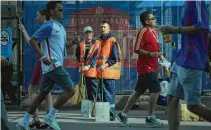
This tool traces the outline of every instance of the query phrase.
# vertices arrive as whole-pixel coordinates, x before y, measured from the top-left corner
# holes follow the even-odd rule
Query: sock
[[[55,118],[56,116],[56,112],[57,114],[58,110],[52,107],[50,111],[47,115],[48,118],[51,119]]]
[[[122,116],[127,116],[127,114],[122,112],[121,113]]]
[[[26,112],[24,116],[23,120],[20,121],[20,124],[24,126],[28,126],[29,124],[30,118],[33,116],[27,112]]]

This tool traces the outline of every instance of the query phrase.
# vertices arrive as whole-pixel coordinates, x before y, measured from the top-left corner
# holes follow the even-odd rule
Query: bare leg
[[[32,102],[30,106],[29,105],[28,113],[32,115],[40,105],[41,103],[45,98],[47,94],[47,92],[39,91],[39,93],[38,94]]]
[[[179,98],[170,96],[168,96],[168,108],[167,106],[168,113],[167,111],[168,117],[168,122],[169,130],[179,130],[180,122],[180,109]]]
[[[53,105],[53,101],[52,97],[51,92],[49,92],[46,97],[45,100],[45,105],[46,113],[48,113],[52,107]]]
[[[28,91],[30,103],[34,100],[37,95],[37,90],[38,86],[36,85],[31,85],[30,83],[29,88],[29,90]],[[37,108],[33,115],[33,121],[32,122],[38,121],[39,119],[38,113],[38,109]]]
[[[210,122],[211,122],[211,109],[205,106],[199,105],[189,105],[187,106],[188,110],[189,110],[194,113],[198,115],[204,119]]]
[[[56,110],[57,108],[57,110],[63,105],[73,96],[74,92],[74,88],[69,88],[61,94],[59,96],[56,101],[54,105],[53,105]]]
[[[154,108],[155,108],[158,97],[160,93],[161,92],[157,92],[155,93],[151,93],[150,96],[149,106],[148,111],[148,116],[152,116],[154,112]]]
[[[141,93],[136,91],[135,90],[132,94],[131,96],[130,94],[130,96],[127,103],[124,108],[122,112],[126,114],[128,113],[130,109],[131,109],[136,102],[137,100],[141,95]]]

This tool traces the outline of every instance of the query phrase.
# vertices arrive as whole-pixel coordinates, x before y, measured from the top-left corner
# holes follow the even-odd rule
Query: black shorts
[[[150,92],[151,93],[160,92],[161,90],[159,81],[157,77],[157,74],[154,72],[149,72],[151,73],[142,74],[144,75],[139,75],[137,83],[135,90],[136,91],[142,93],[144,93],[148,88]]]

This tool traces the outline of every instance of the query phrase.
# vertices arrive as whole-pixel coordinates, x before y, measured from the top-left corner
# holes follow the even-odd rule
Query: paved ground
[[[155,128],[150,128],[145,125],[144,126],[145,122],[146,111],[140,111],[134,110],[130,112],[129,117],[130,117],[128,121],[133,125],[130,127],[121,127],[118,121],[110,122],[95,122],[94,119],[88,119],[81,117],[80,112],[81,111],[74,110],[70,111],[64,110],[61,111],[60,110],[57,116],[58,121],[62,130],[108,130],[106,129],[113,130],[128,130],[126,129],[135,130],[154,130]],[[211,123],[205,122],[181,122],[181,130],[211,130]],[[12,130],[16,130],[15,125],[20,119],[22,119],[25,112],[21,111],[8,111],[8,118],[11,123]],[[165,125],[164,126],[160,128],[156,128],[156,129],[157,130],[168,130],[166,117],[165,112],[161,111],[156,111],[156,115],[163,121]],[[44,112],[40,112],[40,118],[44,117]]]

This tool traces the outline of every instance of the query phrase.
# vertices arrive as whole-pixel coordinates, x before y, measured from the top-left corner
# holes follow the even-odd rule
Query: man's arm
[[[51,61],[41,52],[39,47],[38,44],[40,41],[36,40],[33,36],[29,41],[29,42],[31,45],[31,47],[35,49],[36,53],[37,53],[39,58],[41,58],[39,59],[43,61],[42,62],[46,65],[50,65],[51,63]]]
[[[206,4],[204,1],[195,1],[191,3],[186,3],[192,8],[188,8],[191,12],[185,15],[194,15],[193,14],[194,12],[196,16],[196,21],[193,21],[193,24],[189,26],[176,27],[174,26],[167,26],[161,27],[161,31],[164,33],[176,33],[191,34],[204,33],[208,33],[209,29],[209,25],[208,27],[209,21],[209,16]],[[185,16],[187,17],[189,16]]]
[[[138,50],[136,50],[135,53],[139,55],[145,56],[156,57],[160,57],[162,54],[162,52],[154,52],[146,51],[142,49]]]
[[[40,58],[44,56],[42,52],[40,50],[39,46],[37,45],[41,42],[37,40],[33,37],[29,40],[29,42],[32,48],[34,48],[37,54],[38,54],[38,58],[39,56]]]
[[[163,26],[165,27],[161,27],[161,31],[165,34],[166,33],[177,33],[190,34],[205,33],[206,33],[210,30],[202,28],[197,28],[194,26],[183,26],[179,27],[175,26]]]
[[[147,51],[146,51],[142,49],[138,50],[136,50],[135,53],[139,55],[145,56],[149,56],[149,53],[151,52]]]
[[[29,39],[30,41],[30,38],[23,24],[19,24],[19,28],[22,32],[26,41],[30,47]]]
[[[39,43],[42,41],[46,40],[46,38],[50,37],[50,36],[52,32],[52,24],[45,24],[41,26],[37,32],[36,30],[36,32],[29,41],[29,42],[31,45],[35,50],[38,55],[38,56],[42,62],[46,65],[50,65],[51,63],[49,59],[41,52],[38,46],[38,42]]]
[[[87,62],[85,67],[84,65],[83,71],[86,71],[90,69],[90,67],[94,67],[96,64],[97,58],[97,54],[99,50],[98,51],[99,47],[97,50],[94,46],[90,49],[88,56],[87,57],[88,62]]]
[[[111,66],[117,63],[119,59],[119,54],[118,50],[117,43],[114,43],[112,49],[111,56],[108,60],[106,64],[106,67]]]
[[[184,26],[182,27],[178,27],[178,33],[192,34],[201,33],[206,33],[209,31],[207,29],[197,28],[196,28],[193,26]]]
[[[96,50],[92,56],[92,57],[89,58],[88,61],[87,65],[90,67],[92,67],[96,65],[97,58],[97,54],[98,50]]]

